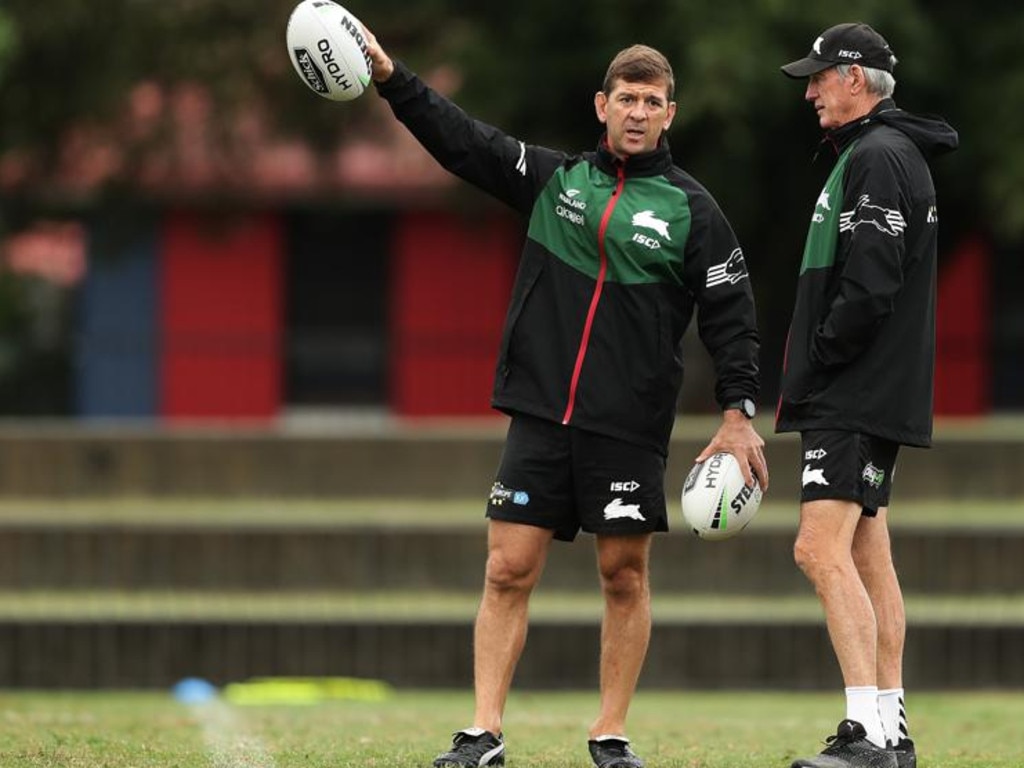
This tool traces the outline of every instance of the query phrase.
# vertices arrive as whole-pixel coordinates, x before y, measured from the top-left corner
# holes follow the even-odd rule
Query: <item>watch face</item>
[[[756,414],[756,405],[752,399],[748,398],[742,398],[742,399],[728,404],[724,406],[727,409],[735,409],[740,411],[743,415],[749,419],[753,419]]]

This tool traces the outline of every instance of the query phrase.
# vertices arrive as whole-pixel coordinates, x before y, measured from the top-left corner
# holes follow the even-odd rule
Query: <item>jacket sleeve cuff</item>
[[[386,97],[389,93],[401,88],[416,76],[398,59],[392,59],[394,69],[390,77],[386,80],[382,82],[374,81],[374,85],[380,95]]]

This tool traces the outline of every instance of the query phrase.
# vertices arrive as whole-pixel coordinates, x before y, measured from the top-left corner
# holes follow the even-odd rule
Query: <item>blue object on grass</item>
[[[187,704],[203,703],[217,697],[217,688],[203,678],[189,677],[181,680],[173,686],[172,693],[179,702]]]

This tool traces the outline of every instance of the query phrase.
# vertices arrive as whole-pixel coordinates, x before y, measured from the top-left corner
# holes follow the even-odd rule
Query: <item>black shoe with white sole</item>
[[[451,750],[438,756],[433,762],[434,768],[481,768],[485,766],[504,766],[505,762],[503,737],[480,728],[469,728],[454,732]]]
[[[836,734],[828,737],[826,747],[818,756],[796,760],[791,764],[791,768],[898,768],[895,751],[877,746],[867,738],[866,731],[861,723],[846,719],[840,722]]]
[[[644,764],[643,760],[633,753],[629,746],[629,740],[621,736],[612,736],[604,735],[588,741],[588,746],[593,762],[597,768],[643,768]]]
[[[916,751],[914,742],[908,738],[901,738],[894,748],[896,756],[898,768],[917,768]]]

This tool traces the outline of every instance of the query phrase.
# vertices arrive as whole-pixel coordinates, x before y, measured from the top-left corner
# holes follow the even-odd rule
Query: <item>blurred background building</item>
[[[106,3],[102,15],[80,0],[58,0],[45,8],[13,0],[0,13],[0,413],[17,416],[272,420],[317,409],[361,409],[401,416],[487,414],[493,360],[523,230],[507,211],[442,171],[416,144],[372,91],[352,104],[328,104],[306,90],[290,68],[282,38],[291,0],[265,3],[258,13],[221,0],[158,4],[128,0]],[[1024,309],[1017,290],[1024,225],[1024,151],[1007,138],[1020,135],[1021,68],[1006,30],[1019,28],[1024,11],[945,3],[818,3],[812,12],[761,1],[733,11],[711,2],[526,4],[515,9],[437,1],[353,7],[389,48],[476,115],[530,141],[583,151],[599,136],[591,101],[610,55],[637,39],[664,49],[676,66],[680,115],[670,137],[678,163],[697,175],[719,199],[744,245],[759,304],[764,342],[764,404],[773,403],[807,212],[831,162],[817,153],[818,129],[798,84],[781,77],[777,65],[803,51],[820,28],[858,13],[884,31],[899,56],[897,100],[910,110],[943,113],[962,133],[962,150],[936,164],[942,231],[937,409],[940,414],[983,414],[1024,409]],[[696,344],[682,410],[713,411],[705,360]]]

